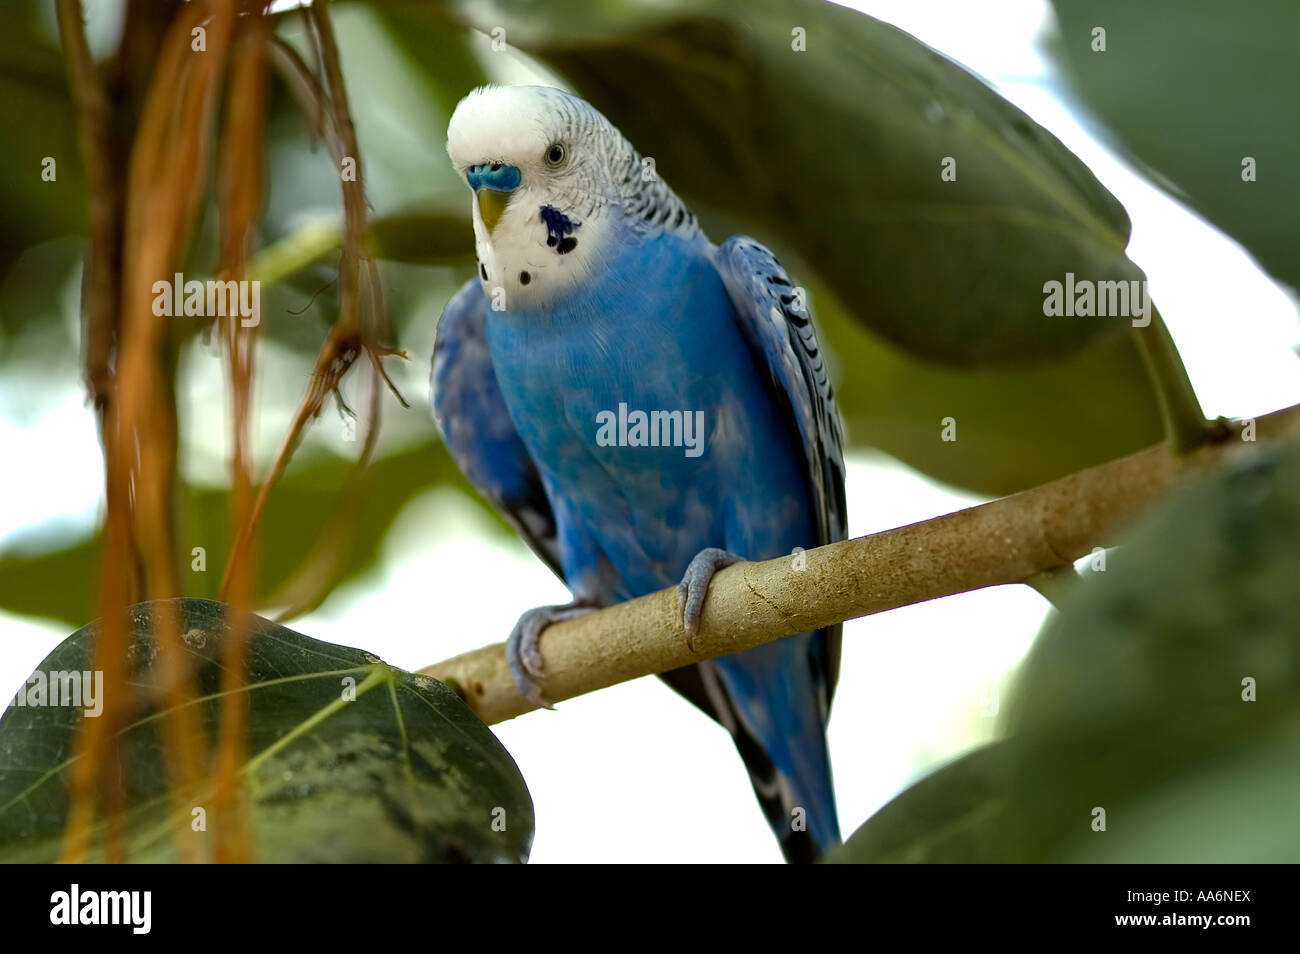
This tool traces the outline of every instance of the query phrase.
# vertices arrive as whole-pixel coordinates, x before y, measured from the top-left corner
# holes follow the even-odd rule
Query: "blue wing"
[[[431,385],[433,411],[450,454],[470,482],[513,527],[538,556],[563,580],[555,517],[538,472],[515,428],[495,376],[486,338],[486,298],[478,281],[474,278],[461,287],[445,307],[436,335],[432,362]]]
[[[841,625],[806,634],[801,634],[714,662],[728,697],[728,709],[740,716],[734,725],[724,718],[751,773],[754,787],[788,858],[810,860],[839,840],[824,732],[839,668]],[[847,528],[842,431],[826,367],[803,296],[769,250],[751,238],[737,235],[713,251],[713,258],[757,367],[766,372],[774,402],[781,408],[803,454],[807,483],[815,513],[820,545],[845,539]],[[808,810],[808,833],[815,845],[791,832],[791,810],[798,805]]]
[[[817,512],[821,546],[847,538],[847,508],[844,484],[843,433],[825,363],[802,292],[798,290],[770,250],[748,236],[734,236],[715,250],[714,259],[758,366],[767,370],[777,402],[783,407],[803,449],[808,482]],[[827,707],[838,676],[841,629],[840,625],[819,631],[824,653]]]

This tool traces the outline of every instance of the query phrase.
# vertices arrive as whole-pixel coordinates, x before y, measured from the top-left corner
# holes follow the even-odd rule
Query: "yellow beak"
[[[509,201],[511,193],[488,188],[481,188],[476,193],[479,208],[484,224],[491,234],[500,219]]]

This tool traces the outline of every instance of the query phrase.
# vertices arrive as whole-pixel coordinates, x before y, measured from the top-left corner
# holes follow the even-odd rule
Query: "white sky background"
[[[1134,222],[1130,254],[1146,272],[1208,415],[1248,416],[1300,402],[1299,324],[1293,302],[1233,243],[1135,174],[1089,134],[1037,44],[1041,32],[1055,26],[1046,0],[1005,0],[977,5],[961,0],[860,0],[852,5],[900,27],[982,75],[1074,151],[1124,204]],[[652,677],[564,703],[553,713],[535,713],[494,729],[521,768],[534,797],[537,819],[534,862],[780,861],[780,856],[727,734]],[[1046,613],[1046,603],[1027,587],[1001,587],[899,610],[846,624],[842,672],[830,734],[842,829],[846,835],[907,784],[972,745],[993,737],[997,720],[983,716],[993,686],[1002,685],[1031,642]],[[291,624],[316,638],[362,647],[411,669],[504,638],[522,609],[568,599],[563,586],[519,543],[505,545],[478,508],[452,489],[438,489],[419,497],[399,516],[376,573],[341,588],[322,609]],[[101,465],[93,420],[78,391],[33,411],[31,395],[0,389],[0,443],[23,467],[6,467],[0,503],[0,544],[38,528],[44,541],[57,525],[76,535],[99,516]],[[936,484],[888,458],[859,456],[849,463],[850,532],[859,535],[909,523],[976,503],[980,499]],[[65,633],[65,626],[0,614],[0,698],[7,699]]]

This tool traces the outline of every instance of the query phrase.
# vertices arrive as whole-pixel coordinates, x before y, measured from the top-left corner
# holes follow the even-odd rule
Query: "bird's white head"
[[[447,149],[453,164],[475,194],[472,209],[480,280],[489,296],[504,295],[505,301],[544,302],[571,288],[609,255],[615,233],[636,238],[667,230],[690,236],[699,233],[694,216],[606,118],[586,101],[556,88],[538,86],[482,86],[460,101],[449,123]]]

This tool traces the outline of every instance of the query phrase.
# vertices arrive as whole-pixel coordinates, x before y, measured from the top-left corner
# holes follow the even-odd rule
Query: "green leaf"
[[[384,3],[374,8],[374,12],[385,25],[394,45],[425,80],[428,91],[448,118],[467,89],[487,82],[488,78],[471,51],[465,31],[458,29],[453,17],[443,4],[417,0],[410,3]]]
[[[1107,568],[1076,588],[1023,665],[1007,722],[1015,739],[1014,803],[1026,844],[1040,856],[1083,853],[1155,861],[1194,854],[1199,861],[1260,861],[1277,857],[1278,846],[1242,814],[1258,810],[1261,799],[1282,797],[1277,791],[1261,792],[1254,784],[1271,764],[1275,786],[1292,777],[1296,728],[1300,720],[1300,590],[1300,446],[1254,451],[1186,489],[1138,524],[1129,543],[1110,554]],[[1221,805],[1208,817],[1189,810],[1212,779]],[[1107,832],[1090,831],[1091,813],[1098,807],[1107,810]],[[1245,701],[1246,680],[1252,680],[1258,701]],[[1243,772],[1236,787],[1230,782],[1237,759]],[[1148,825],[1152,818],[1163,818],[1159,838]],[[1237,840],[1223,838],[1225,829],[1241,833]]]
[[[474,236],[469,214],[468,193],[456,210],[444,204],[430,203],[414,205],[374,220],[370,224],[368,238],[371,249],[378,258],[411,264],[432,265],[474,265]]]
[[[1019,672],[1002,741],[964,756],[908,789],[879,811],[829,860],[841,862],[945,861],[1258,863],[1293,861],[1300,834],[1293,807],[1300,780],[1300,604],[1300,548],[1300,444],[1280,448],[1248,449],[1225,467],[1190,484],[1141,521],[1109,556],[1107,568],[1073,587]],[[1106,830],[1093,830],[1098,808],[1105,811]]]
[[[1014,852],[1014,841],[1005,836],[1013,821],[1007,815],[1006,782],[1007,755],[1004,743],[995,743],[967,754],[925,777],[889,802],[858,829],[846,843],[826,858],[827,863],[982,863],[1019,861]]]
[[[363,651],[317,641],[257,617],[250,617],[247,760],[244,767],[257,857],[261,862],[517,862],[526,860],[534,833],[532,800],[514,762],[483,723],[443,683],[391,667]],[[47,705],[11,707],[0,721],[0,860],[49,861],[56,857],[67,810],[64,774],[72,761],[82,707]],[[158,651],[150,624],[160,602],[132,606],[129,658],[132,718],[118,737],[128,799],[127,860],[147,862],[174,861],[170,802],[166,785],[160,736]],[[219,708],[221,643],[228,631],[224,605],[204,600],[171,600],[180,616],[187,660],[198,688],[197,709],[208,752],[212,750]],[[88,671],[94,623],[71,635],[42,662],[39,673]],[[190,832],[201,852],[208,851],[212,831]],[[344,698],[349,681],[355,686],[355,701]],[[201,808],[211,792],[203,792],[196,803]]]
[[[1296,795],[1300,790],[1300,724],[1292,724],[1261,738],[1259,742],[1195,765],[1128,804],[1120,821],[1122,833],[1113,827],[1107,832],[1121,837],[1096,837],[1077,834],[1062,844],[1060,860],[1071,863],[1167,863],[1198,864],[1206,861],[1264,864],[1294,864],[1300,842],[1300,813],[1296,813]]]
[[[854,322],[830,296],[814,291],[811,301],[836,379],[836,394],[850,447],[875,446],[937,480],[993,497],[1011,493],[1126,455],[1161,441],[1164,432],[1157,402],[1131,334],[1099,341],[1063,361],[1034,369],[985,371],[946,368],[915,358]],[[941,440],[944,418],[954,418],[956,441]]]
[[[1086,103],[1117,137],[1132,159],[1151,170],[1150,178],[1244,244],[1274,277],[1300,288],[1300,264],[1295,253],[1300,234],[1300,125],[1295,120],[1295,91],[1300,88],[1300,21],[1294,0],[1256,0],[1243,8],[1213,0],[1052,0],[1062,29],[1056,55]],[[1256,181],[1242,181],[1244,158],[1256,160]],[[1106,51],[1094,51],[1093,30],[1105,28]]]
[[[1130,222],[1119,203],[1058,140],[968,72],[893,27],[822,0],[674,5],[635,3],[620,6],[589,0],[548,6],[522,2],[464,3],[467,18],[482,30],[504,25],[507,39],[556,69],[607,115],[708,222],[715,241],[740,228],[803,261],[790,261],[797,280],[811,268],[862,323],[912,354],[934,361],[975,368],[1028,366],[1073,354],[1090,342],[1121,333],[1124,321],[1046,319],[1043,285],[1071,273],[1094,280],[1139,279],[1142,273],[1125,257]],[[940,179],[944,156],[957,160],[956,182]],[[805,30],[806,52],[792,50],[794,27]]]
[[[60,51],[50,45],[37,29],[35,9],[10,11],[0,36],[0,128],[13,131],[0,154],[0,276],[25,247],[84,229],[86,187],[76,135],[76,121],[66,82],[66,72]],[[53,159],[56,179],[47,182],[42,176],[46,158]]]
[[[259,602],[276,593],[292,579],[321,540],[346,539],[347,544],[336,565],[336,584],[359,577],[374,566],[384,539],[399,511],[425,489],[447,483],[470,490],[441,443],[426,443],[374,460],[368,483],[356,506],[335,519],[339,495],[354,462],[328,454],[296,459],[272,491],[258,532],[256,560],[256,596]],[[46,552],[6,551],[0,557],[0,608],[18,614],[77,622],[94,615],[99,544],[97,534]],[[179,541],[186,558],[181,570],[182,583],[190,595],[216,598],[230,546],[229,493],[225,488],[182,486]],[[188,557],[194,547],[204,547],[206,568],[197,571]]]

